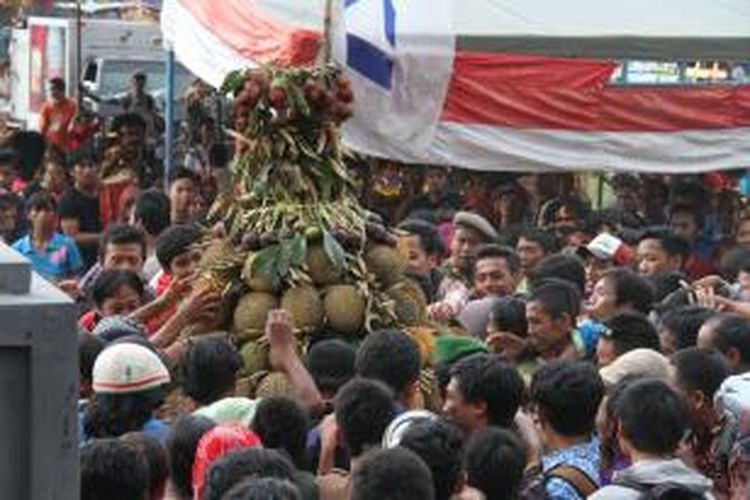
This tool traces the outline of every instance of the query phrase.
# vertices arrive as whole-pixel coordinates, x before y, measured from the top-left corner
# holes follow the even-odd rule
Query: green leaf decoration
[[[244,70],[236,70],[229,73],[224,80],[220,89],[220,93],[224,95],[231,93],[234,95],[238,93],[243,87],[245,82],[245,74]]]
[[[293,236],[291,247],[291,262],[292,266],[299,267],[303,266],[306,262],[307,256],[307,239],[303,233],[298,233]]]
[[[324,229],[323,232],[323,239],[324,249],[326,254],[336,269],[340,270],[344,268],[346,260],[346,254],[343,248],[333,235],[329,231]]]
[[[265,275],[270,276],[273,282],[273,287],[278,287],[281,281],[282,275],[279,271],[279,267],[281,256],[281,245],[273,245],[262,250],[254,257],[251,269],[252,276]]]

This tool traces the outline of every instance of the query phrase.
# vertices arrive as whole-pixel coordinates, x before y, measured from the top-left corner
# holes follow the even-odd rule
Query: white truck
[[[129,89],[131,75],[138,70],[147,74],[149,90],[163,110],[165,93],[165,55],[159,24],[107,19],[83,19],[81,24],[80,71],[78,67],[78,35],[76,19],[45,17],[29,17],[26,28],[13,28],[9,50],[11,63],[10,74],[10,118],[33,130],[38,125],[38,114],[47,96],[47,81],[54,77],[61,77],[66,81],[69,95],[76,96],[80,83],[90,92],[102,98],[101,102],[84,99],[86,105],[106,119],[120,111],[117,105],[108,102],[124,95]],[[175,73],[175,98],[179,98],[193,79],[192,75],[177,63]],[[181,113],[178,106],[176,120]]]

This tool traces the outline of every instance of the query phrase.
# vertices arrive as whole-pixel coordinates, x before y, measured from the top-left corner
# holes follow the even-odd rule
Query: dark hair
[[[660,347],[660,343],[658,334],[655,328],[646,316],[639,314],[627,313],[623,313],[614,316],[605,322],[608,332],[603,338],[613,342],[615,352],[618,357],[632,350],[640,348],[645,348],[659,351]]]
[[[520,236],[519,239],[521,238],[535,243],[541,247],[545,254],[551,254],[557,251],[558,249],[557,239],[553,233],[537,228],[526,229]]]
[[[128,432],[140,431],[145,423],[152,418],[154,411],[163,403],[165,395],[165,387],[158,387],[146,391],[122,394],[100,393],[95,393],[86,407],[83,418],[83,427],[85,435],[90,438],[97,438],[118,437]]]
[[[531,399],[541,417],[559,434],[572,437],[590,434],[594,429],[596,415],[605,390],[603,382],[596,368],[589,362],[554,361],[543,366],[534,374],[531,385]]]
[[[135,500],[147,498],[149,485],[149,470],[146,458],[131,444],[115,439],[99,439],[84,443],[80,449],[80,500]]]
[[[660,318],[662,326],[667,329],[674,335],[676,350],[688,348],[696,345],[698,333],[702,324],[715,314],[711,309],[692,305],[688,305],[668,309]]]
[[[703,217],[704,219],[703,211],[698,207],[682,203],[671,206],[669,210],[669,216],[670,222],[675,213],[685,213],[689,215],[694,221],[699,230],[704,222]]]
[[[601,460],[600,470],[609,471],[614,469],[615,461],[620,450],[616,434],[616,408],[625,390],[634,383],[647,377],[642,374],[629,374],[622,378],[609,389],[606,397],[603,402],[605,416],[608,426],[604,433],[599,435],[600,440]]]
[[[26,181],[31,181],[38,171],[41,166],[47,147],[45,138],[39,132],[29,131],[20,131],[13,134],[10,140],[11,148],[17,155],[17,160],[16,164],[20,177]]]
[[[575,318],[580,314],[581,300],[581,293],[575,285],[565,280],[557,279],[550,279],[542,282],[538,288],[535,288],[529,296],[528,303],[535,302],[539,302],[547,313],[554,319],[560,318],[566,314],[570,316],[571,322],[575,322]]]
[[[487,500],[511,500],[516,499],[522,483],[526,460],[526,451],[522,441],[510,430],[488,427],[478,430],[472,434],[467,443],[464,458],[464,467],[467,473],[468,485],[481,491],[485,496]]]
[[[505,260],[508,270],[513,274],[517,273],[520,269],[520,260],[515,250],[509,247],[495,244],[485,244],[478,247],[476,260],[477,264],[481,260],[486,259],[499,258]]]
[[[424,420],[414,424],[405,431],[400,442],[400,446],[409,449],[418,455],[430,469],[432,474],[436,500],[449,500],[455,491],[462,471],[461,457],[463,450],[463,436],[460,430],[452,424],[444,420]]]
[[[125,286],[129,287],[135,291],[139,297],[143,297],[145,292],[144,284],[142,280],[135,272],[128,270],[111,269],[103,271],[96,279],[92,286],[91,293],[91,297],[95,305],[100,309],[105,301],[113,297],[121,287]]]
[[[432,475],[430,470],[424,462],[413,452],[404,448],[397,447],[392,449],[378,450],[367,456],[359,468],[354,471],[352,478],[351,500],[431,500],[435,498]]]
[[[670,256],[680,256],[685,260],[690,252],[690,245],[688,241],[663,228],[648,228],[641,233],[639,243],[649,239],[657,240],[666,254]]]
[[[48,83],[51,88],[55,90],[65,91],[66,87],[66,84],[64,79],[60,77],[53,77],[48,80]]]
[[[696,347],[692,347],[676,352],[671,356],[670,361],[675,368],[678,381],[680,385],[689,391],[700,391],[708,400],[713,401],[714,396],[724,380],[730,375],[730,370],[723,356],[718,352],[700,349]]]
[[[419,349],[415,341],[407,334],[398,330],[378,330],[367,336],[360,346],[356,356],[355,365],[358,376],[379,380],[385,383],[400,397],[411,384],[418,380],[421,366],[421,361]]]
[[[727,354],[731,348],[735,348],[739,353],[741,362],[745,364],[750,364],[750,321],[742,317],[734,315],[723,316],[715,329],[715,346],[717,350],[723,354]]]
[[[615,290],[617,306],[625,305],[629,305],[642,314],[648,314],[653,306],[655,295],[654,287],[648,280],[639,275],[631,269],[627,268],[614,268],[606,271],[602,276],[613,283]]]
[[[455,380],[464,399],[472,403],[485,402],[487,409],[487,418],[489,425],[507,428],[511,426],[515,415],[523,400],[524,388],[524,382],[518,372],[513,366],[494,355],[480,353],[472,355],[457,362],[450,370],[451,377]]]
[[[288,480],[268,477],[264,478],[250,477],[233,486],[230,490],[221,497],[222,500],[302,500],[302,496],[296,485]]]
[[[237,374],[243,365],[242,358],[233,345],[223,338],[203,338],[190,344],[184,356],[182,364],[183,384],[183,393],[201,405],[208,405],[232,393],[236,384]]]
[[[654,293],[654,301],[657,303],[661,302],[674,292],[680,289],[680,281],[685,278],[682,273],[674,271],[664,272],[651,275],[646,278],[653,287]]]
[[[682,398],[669,388],[664,382],[654,379],[646,379],[636,381],[625,389],[615,406],[615,414],[619,422],[623,435],[637,451],[658,455],[669,455],[675,452],[687,429],[687,412]]]
[[[165,449],[159,441],[143,432],[131,432],[120,437],[121,440],[133,446],[145,457],[148,464],[149,476],[149,491],[152,498],[158,498],[163,495],[169,475],[168,463]]]
[[[198,182],[197,175],[191,170],[184,167],[177,167],[170,172],[169,181],[170,186],[179,180],[186,179],[192,181],[195,185]]]
[[[525,302],[519,298],[515,297],[503,297],[493,302],[490,317],[490,324],[497,330],[513,333],[521,337],[526,337],[528,332],[528,326],[526,318],[525,306]]]
[[[288,454],[291,459],[299,469],[305,469],[305,461],[306,439],[310,424],[307,412],[296,400],[280,396],[263,399],[259,404],[253,418],[252,427],[266,448],[282,450]]]
[[[102,339],[88,332],[79,332],[78,337],[78,352],[79,380],[91,383],[93,379],[93,367],[96,359],[105,346],[105,344]]]
[[[282,454],[274,450],[259,448],[251,448],[231,452],[215,461],[206,472],[205,483],[202,500],[221,500],[224,494],[237,484],[247,477],[263,478],[268,477],[286,480],[292,480],[295,469],[289,460]]]
[[[678,197],[688,197],[693,199],[689,201],[699,204],[697,206],[703,206],[710,201],[711,194],[707,187],[699,180],[695,178],[677,176],[677,178],[670,182],[669,197],[671,202]]]
[[[443,255],[444,251],[444,247],[437,228],[434,224],[418,219],[408,219],[399,224],[398,229],[405,231],[410,234],[418,237],[420,241],[420,245],[426,254],[431,256],[438,255]]]
[[[170,477],[175,488],[182,497],[193,498],[192,482],[192,468],[198,444],[204,434],[217,425],[214,421],[207,417],[190,414],[186,414],[179,417],[172,425],[166,443],[169,460]]]
[[[306,366],[320,391],[335,393],[347,382],[355,376],[355,366],[356,350],[349,344],[339,339],[326,339],[314,343],[308,351],[306,359]]]
[[[147,128],[147,124],[143,117],[137,113],[132,112],[128,112],[116,116],[113,121],[111,126],[111,130],[116,133],[120,133],[123,127],[136,128],[144,132]]]
[[[156,256],[160,264],[165,272],[169,272],[172,260],[187,251],[202,239],[202,232],[198,226],[191,224],[181,224],[172,226],[163,231],[156,241]]]
[[[229,162],[231,154],[228,147],[222,143],[216,143],[209,148],[208,156],[209,164],[214,167],[219,168],[225,168]]]
[[[730,281],[736,280],[739,272],[750,272],[750,248],[742,247],[734,247],[722,256],[720,266],[721,276]],[[746,220],[750,221],[750,217]]]
[[[383,433],[395,415],[396,409],[391,390],[383,384],[375,380],[359,379],[354,379],[341,388],[335,400],[334,406],[336,420],[351,454],[355,457],[359,456],[369,447],[378,445],[381,441]]]
[[[575,255],[554,254],[546,257],[533,269],[530,276],[530,280],[533,288],[540,286],[542,282],[551,278],[555,278],[565,280],[571,283],[577,287],[580,294],[584,294],[586,279],[586,275],[585,268],[581,259]]]
[[[27,213],[28,213],[35,209],[38,210],[54,211],[56,208],[56,204],[53,198],[44,191],[39,191],[28,198],[26,205],[26,209]]]
[[[100,260],[104,258],[108,245],[139,245],[142,250],[142,255],[145,260],[147,251],[145,234],[140,230],[132,226],[126,225],[115,225],[110,227],[102,234],[99,248],[100,256]]]
[[[140,221],[145,231],[150,235],[155,237],[162,233],[170,224],[170,202],[168,197],[162,192],[156,189],[149,189],[138,194],[135,200],[133,211],[135,220]]]

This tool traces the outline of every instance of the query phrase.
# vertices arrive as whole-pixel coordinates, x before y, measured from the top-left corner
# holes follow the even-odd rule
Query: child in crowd
[[[13,248],[30,260],[33,269],[41,275],[54,283],[70,278],[74,278],[82,269],[82,260],[77,246],[72,239],[56,231],[57,221],[55,210],[55,201],[48,195],[40,191],[27,201],[27,212],[31,228],[30,233],[13,244]]]

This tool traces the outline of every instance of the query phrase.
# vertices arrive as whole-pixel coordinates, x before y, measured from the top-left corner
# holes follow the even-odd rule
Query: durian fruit
[[[284,293],[281,302],[281,308],[289,312],[292,316],[295,328],[307,333],[313,333],[317,331],[322,327],[324,311],[322,302],[318,292],[314,287],[302,285],[291,288]]]
[[[243,342],[260,338],[264,333],[268,312],[279,307],[279,301],[275,296],[267,293],[257,292],[252,292],[245,295],[240,299],[234,312],[233,325],[234,331],[239,341]]]
[[[246,285],[253,291],[256,292],[272,293],[275,291],[274,286],[273,279],[270,275],[261,273],[253,273],[252,267],[256,254],[250,253],[244,263],[241,276]]]
[[[390,287],[387,291],[388,295],[394,302],[396,316],[401,324],[412,326],[424,324],[426,320],[427,299],[422,289],[414,280],[409,279],[405,279]]]
[[[280,372],[271,372],[261,379],[256,388],[255,393],[255,397],[259,399],[263,399],[280,396],[291,396],[293,393],[293,389],[286,375]]]
[[[270,370],[269,347],[266,342],[254,341],[247,341],[241,348],[240,353],[244,362],[244,367],[243,374],[252,375],[258,372]]]
[[[324,301],[324,307],[327,320],[330,327],[337,332],[345,334],[355,334],[361,331],[365,321],[365,316],[367,304],[365,299],[356,287],[351,285],[337,285],[329,287],[326,291]]]
[[[201,269],[206,269],[218,264],[230,261],[236,257],[237,253],[229,240],[225,239],[213,239],[206,247],[201,257],[200,266]]]
[[[364,258],[368,271],[376,276],[379,282],[386,287],[390,287],[402,279],[407,266],[407,259],[396,249],[386,245],[376,245],[367,251]]]
[[[342,277],[341,271],[336,269],[327,254],[322,244],[318,243],[310,246],[307,251],[306,264],[308,274],[317,287],[324,287],[336,284],[340,282]]]

